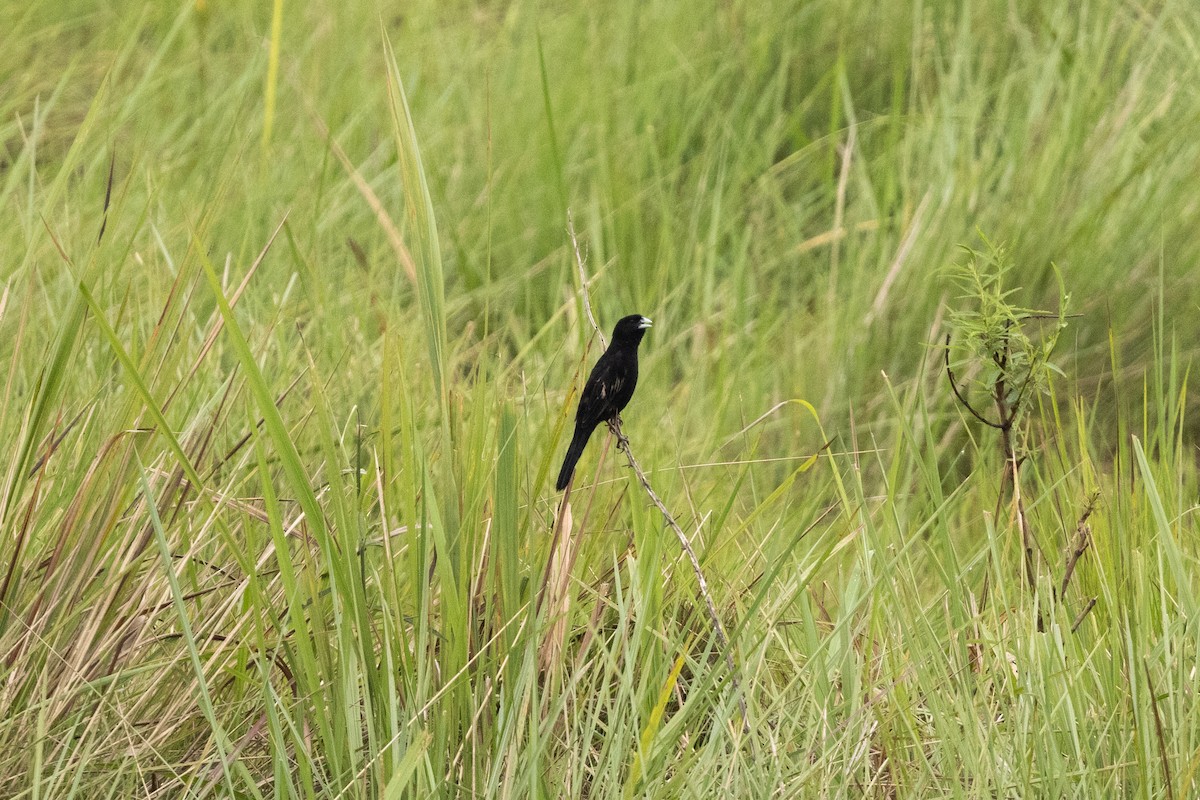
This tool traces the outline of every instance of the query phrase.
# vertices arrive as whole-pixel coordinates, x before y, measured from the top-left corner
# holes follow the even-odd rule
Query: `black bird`
[[[652,324],[651,320],[638,313],[620,319],[614,329],[611,342],[594,367],[582,391],[576,416],[575,431],[557,481],[557,490],[562,491],[570,482],[577,462],[596,427],[617,417],[631,399],[638,379],[637,349],[646,331]]]

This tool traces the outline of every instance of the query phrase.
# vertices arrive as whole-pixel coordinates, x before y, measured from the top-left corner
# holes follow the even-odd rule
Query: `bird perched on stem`
[[[635,313],[619,320],[614,329],[611,342],[594,367],[583,389],[577,410],[575,430],[556,484],[557,490],[565,490],[572,477],[576,464],[596,427],[602,423],[615,419],[631,400],[638,378],[637,349],[646,331],[652,324],[652,320]]]

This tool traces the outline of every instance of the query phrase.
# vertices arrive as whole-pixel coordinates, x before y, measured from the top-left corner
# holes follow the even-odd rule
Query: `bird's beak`
[[[643,330],[652,327],[653,324],[651,319],[645,317],[641,317],[638,327],[639,330]]]

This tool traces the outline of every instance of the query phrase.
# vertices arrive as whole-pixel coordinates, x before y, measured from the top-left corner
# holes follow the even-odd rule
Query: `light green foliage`
[[[1200,7],[1195,2],[614,0],[601,3],[79,1],[0,3],[0,750],[0,797],[33,798],[1189,797],[1198,794],[1196,429],[1188,381],[1199,292],[1196,177],[1200,172]],[[559,498],[551,491],[580,383],[597,356],[565,227],[568,209],[587,255],[595,313],[606,328],[626,312],[650,315],[639,390],[623,417],[636,457],[692,542],[733,645],[750,733],[687,560],[606,436],[598,435],[579,466],[567,536],[573,560],[554,602],[539,608]],[[986,406],[1006,347],[1013,373],[1034,372],[1019,418],[1021,502],[1037,547],[1038,592],[1025,584],[1013,493],[997,488],[1006,456],[948,391],[941,348],[954,328],[955,367]],[[1063,546],[1088,539],[1065,593]],[[979,230],[1007,246],[962,255]]]
[[[949,273],[960,293],[955,310],[951,312],[951,339],[961,341],[969,353],[971,367],[977,368],[973,382],[992,396],[1001,380],[1006,387],[1005,402],[1018,405],[1033,395],[1048,392],[1050,373],[1056,370],[1050,358],[1067,323],[1066,316],[1070,296],[1062,295],[1056,311],[1042,311],[1015,306],[1011,302],[1021,287],[1011,287],[1014,267],[1004,247],[985,241],[987,252],[966,249],[966,260],[950,269]]]

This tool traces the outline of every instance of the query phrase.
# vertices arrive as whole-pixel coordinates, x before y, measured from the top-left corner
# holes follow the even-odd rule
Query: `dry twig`
[[[609,421],[608,425],[626,459],[649,498],[663,516],[664,520],[676,535],[681,547],[688,558],[695,575],[726,665],[729,670],[742,717],[742,733],[749,733],[749,721],[747,704],[728,637],[725,631],[698,558],[687,537],[675,519],[651,485],[644,471],[632,452],[629,440],[622,432],[619,417]],[[607,346],[602,332],[597,324],[591,308],[585,264],[578,243],[571,214],[568,210],[568,230],[573,246],[580,277],[582,300],[588,320],[603,345]]]
[[[748,712],[744,694],[741,690],[739,678],[730,643],[722,624],[698,558],[688,539],[663,502],[651,486],[645,473],[631,451],[628,438],[621,431],[619,419],[609,421],[609,427],[618,442],[618,449],[624,453],[628,462],[651,501],[663,515],[665,521],[675,534],[693,569],[716,636],[729,670],[743,720],[742,727],[744,734],[749,732]]]
[[[1090,527],[1087,522],[1094,510],[1099,496],[1099,491],[1092,493],[1086,506],[1077,523],[1075,534],[1071,550],[1067,557],[1059,591],[1059,598],[1064,597],[1079,561],[1091,544]]]

